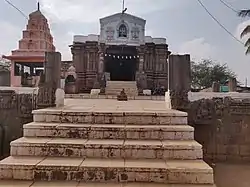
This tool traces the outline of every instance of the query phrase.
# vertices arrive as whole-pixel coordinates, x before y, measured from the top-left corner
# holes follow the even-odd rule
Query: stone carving
[[[170,90],[170,94],[171,104],[172,109],[180,110],[183,111],[187,111],[188,109],[189,104],[188,95],[189,90]]]
[[[41,85],[39,88],[37,99],[38,110],[39,109],[50,107],[54,107],[56,106],[55,103],[56,100],[55,95],[56,88],[50,84],[43,84],[45,85]]]
[[[139,28],[135,27],[133,29],[132,27],[131,34],[133,40],[138,40],[139,39],[139,35],[140,31]]]
[[[122,89],[121,93],[117,96],[117,100],[120,101],[128,101],[128,98],[126,94],[124,89]]]
[[[147,75],[143,72],[137,72],[136,75],[136,79],[138,91],[139,95],[143,95],[143,90],[147,88]]]
[[[125,24],[123,23],[119,26],[118,33],[118,37],[122,37],[127,38],[128,36],[128,30]]]
[[[0,109],[10,109],[15,108],[15,106],[16,100],[17,100],[15,91],[11,90],[0,90]]]
[[[115,32],[113,27],[108,27],[106,31],[107,40],[110,41],[114,39],[114,34]]]
[[[77,77],[76,70],[74,66],[70,66],[67,71],[66,75],[65,84],[65,92],[69,94],[75,94],[76,92],[76,81]]]

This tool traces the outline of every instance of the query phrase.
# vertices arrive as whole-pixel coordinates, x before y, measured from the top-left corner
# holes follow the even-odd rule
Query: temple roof
[[[44,17],[45,19],[45,17],[41,12],[40,10],[35,10],[37,11],[33,12],[28,16],[33,17]]]
[[[112,20],[112,19],[121,18],[121,17],[126,18],[132,19],[140,22],[144,24],[146,23],[146,20],[145,20],[141,18],[130,14],[124,13],[117,13],[112,15],[111,15],[100,19],[100,22],[108,22]]]
[[[38,2],[37,6],[37,10],[33,12],[30,14],[29,13],[29,17],[32,17],[30,18],[35,17],[41,17],[46,19],[46,18],[42,13],[40,10],[40,3]]]

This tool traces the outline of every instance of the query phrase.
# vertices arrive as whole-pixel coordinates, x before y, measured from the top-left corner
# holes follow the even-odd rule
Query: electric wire
[[[24,11],[22,11],[12,3],[10,1],[6,0],[4,1],[6,2],[11,6],[14,8],[28,20],[30,19],[26,16],[26,14],[22,12]]]
[[[224,31],[228,33],[231,37],[244,46],[245,46],[245,44],[233,35],[221,22],[220,24],[220,21],[214,16],[212,14],[201,1],[202,0],[197,0],[198,2],[203,8],[210,16]]]

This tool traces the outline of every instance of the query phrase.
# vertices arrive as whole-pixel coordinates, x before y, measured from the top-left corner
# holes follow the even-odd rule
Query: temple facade
[[[38,4],[38,9],[30,14],[29,17],[28,23],[25,30],[23,32],[22,38],[19,42],[18,49],[12,51],[12,54],[8,56],[4,56],[2,57],[11,61],[11,86],[18,87],[23,86],[36,87],[39,81],[39,77],[40,73],[43,69],[45,60],[45,52],[55,52],[55,47],[53,44],[53,38],[50,32],[50,29],[46,17],[41,13],[39,3]]]
[[[158,88],[168,89],[168,59],[170,52],[165,38],[153,38],[150,36],[145,36],[145,32],[146,20],[123,12],[124,13],[119,13],[100,19],[100,31],[99,35],[94,35],[92,34],[87,36],[79,35],[74,36],[73,45],[70,45],[73,57],[73,63],[76,73],[76,92],[81,93],[87,93],[94,89],[106,88],[106,81],[136,82],[139,92],[146,90],[154,90]]]

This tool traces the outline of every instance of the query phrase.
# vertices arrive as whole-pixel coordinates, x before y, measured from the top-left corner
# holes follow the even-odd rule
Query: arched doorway
[[[135,78],[136,72],[138,68],[138,59],[136,47],[132,46],[111,46],[106,50],[105,59],[104,57],[105,65],[105,72],[111,73],[110,74],[110,80],[113,81],[135,81]]]

